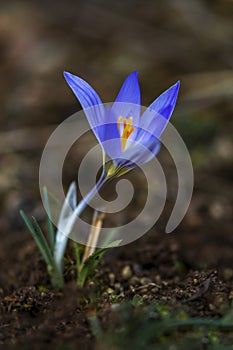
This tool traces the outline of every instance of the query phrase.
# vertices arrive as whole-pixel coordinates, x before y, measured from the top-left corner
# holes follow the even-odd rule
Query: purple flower
[[[66,72],[64,74],[66,80],[83,108],[89,123],[94,133],[106,154],[112,159],[112,163],[108,170],[108,175],[119,175],[133,168],[133,167],[147,162],[157,155],[160,149],[160,144],[159,139],[167,124],[171,116],[175,106],[178,94],[180,83],[179,81],[164,92],[141,114],[141,102],[140,89],[138,81],[138,72],[133,72],[127,77],[115,101],[111,107],[106,107],[102,102],[99,96],[91,86],[82,79],[70,73]]]

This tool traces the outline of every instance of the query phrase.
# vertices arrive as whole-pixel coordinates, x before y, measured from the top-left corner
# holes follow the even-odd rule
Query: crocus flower
[[[180,83],[178,82],[160,95],[141,115],[141,98],[137,72],[131,73],[126,79],[115,101],[111,107],[106,107],[102,102],[99,96],[91,86],[84,80],[66,71],[64,75],[67,82],[73,91],[80,103],[85,113],[89,123],[94,133],[102,147],[104,154],[107,154],[111,160],[110,164],[104,165],[102,175],[92,190],[83,198],[79,204],[76,203],[76,188],[75,183],[72,183],[68,192],[59,217],[54,256],[59,269],[62,270],[62,260],[69,235],[73,228],[75,222],[79,216],[101,187],[110,179],[115,176],[119,176],[128,171],[137,165],[144,164],[156,156],[160,148],[160,144],[159,139],[167,124],[173,112],[176,102]],[[74,203],[70,208],[70,202]]]
[[[147,162],[159,153],[160,145],[159,139],[167,124],[171,116],[175,106],[180,85],[179,81],[164,92],[150,105],[142,115],[140,115],[141,107],[141,98],[137,72],[131,73],[126,79],[115,101],[111,107],[105,107],[96,91],[84,80],[70,73],[66,72],[64,74],[66,80],[83,108],[89,123],[103,150],[112,160],[112,164],[108,168],[108,175],[121,175],[136,166]]]

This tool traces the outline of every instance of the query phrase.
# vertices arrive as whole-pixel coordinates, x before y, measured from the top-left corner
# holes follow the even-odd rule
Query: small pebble
[[[150,278],[146,277],[142,277],[140,280],[141,285],[146,285],[152,282],[152,280]]]
[[[224,207],[222,203],[215,202],[211,204],[209,209],[211,216],[215,219],[220,219],[224,217],[225,212]]]
[[[160,283],[161,281],[161,276],[160,275],[156,275],[155,277],[155,281],[156,283]]]
[[[146,288],[142,289],[139,291],[143,294],[147,292],[149,290]]]
[[[128,265],[126,265],[122,270],[121,274],[124,279],[129,279],[132,275],[132,271],[130,266]]]
[[[114,292],[114,290],[112,288],[108,288],[107,291],[108,294],[113,294]]]
[[[218,296],[216,299],[216,303],[220,305],[222,304],[224,300],[222,296]]]
[[[117,291],[118,292],[123,290],[123,288],[120,283],[115,283],[114,286],[115,291]]]
[[[140,281],[139,277],[135,276],[132,276],[130,280],[130,284],[134,286],[138,285],[140,282]]]
[[[174,243],[170,245],[170,249],[173,253],[174,252],[178,250],[178,246],[177,243]]]
[[[213,304],[209,304],[209,309],[212,311],[216,308]]]
[[[114,284],[115,280],[115,274],[111,273],[109,273],[109,276],[108,276],[111,284]]]

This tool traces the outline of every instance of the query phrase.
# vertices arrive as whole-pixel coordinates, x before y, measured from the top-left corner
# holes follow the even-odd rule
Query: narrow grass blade
[[[80,249],[79,244],[76,242],[73,243],[74,249],[74,251],[76,263],[77,270],[79,273],[81,265]]]
[[[49,273],[51,277],[51,281],[54,287],[55,286],[57,288],[62,288],[64,284],[64,282],[62,274],[59,270],[54,259],[51,251],[43,233],[37,221],[33,216],[32,218],[33,222],[35,226],[36,232],[37,233],[39,238],[40,238],[43,245],[43,249],[45,250],[46,254],[48,260],[46,262],[48,270]]]
[[[84,286],[86,279],[94,270],[97,266],[99,262],[105,253],[109,248],[117,247],[120,245],[121,241],[120,239],[109,244],[107,247],[103,248],[102,248],[97,251],[86,260],[78,276],[77,283],[80,287]]]
[[[49,201],[47,188],[45,187],[43,187],[42,190],[44,202],[45,208],[47,215],[47,219],[48,235],[50,246],[52,252],[54,251],[55,243],[55,233],[53,224],[50,218],[51,218],[51,213]]]
[[[104,241],[103,245],[106,247],[108,247],[111,243],[114,237],[119,230],[117,227],[115,228],[111,228],[113,229],[109,230],[109,232]],[[114,244],[114,241],[113,242]]]
[[[33,225],[34,223],[35,230],[43,246],[43,248],[47,257],[48,265],[49,263],[52,267],[53,263],[54,265],[52,253],[49,247],[47,240],[46,240],[44,235],[35,217],[32,217]]]
[[[32,235],[32,236],[40,251],[47,265],[51,265],[51,260],[48,251],[48,245],[42,233],[41,234],[37,232],[33,226],[30,221],[22,210],[21,209],[20,213],[27,227]],[[46,244],[44,242],[45,240]],[[47,244],[47,248],[46,246]],[[51,256],[51,253],[50,254]]]
[[[64,284],[63,276],[59,273],[51,252],[47,242],[40,227],[37,222],[35,218],[32,218],[35,227],[34,228],[32,224],[23,211],[21,209],[20,213],[25,223],[35,242],[41,254],[44,259],[47,266],[48,273],[50,274],[51,281],[53,286],[56,288],[62,288]]]

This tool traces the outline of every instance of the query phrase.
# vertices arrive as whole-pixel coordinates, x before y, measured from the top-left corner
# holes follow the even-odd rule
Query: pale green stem
[[[63,266],[63,258],[67,244],[69,236],[77,219],[91,200],[92,200],[101,187],[105,184],[107,179],[104,173],[103,173],[96,185],[83,199],[76,207],[73,212],[71,216],[66,220],[68,220],[65,227],[62,229],[62,233],[58,228],[56,235],[56,239],[54,253],[54,257],[57,267],[58,268],[60,272],[62,272]]]

